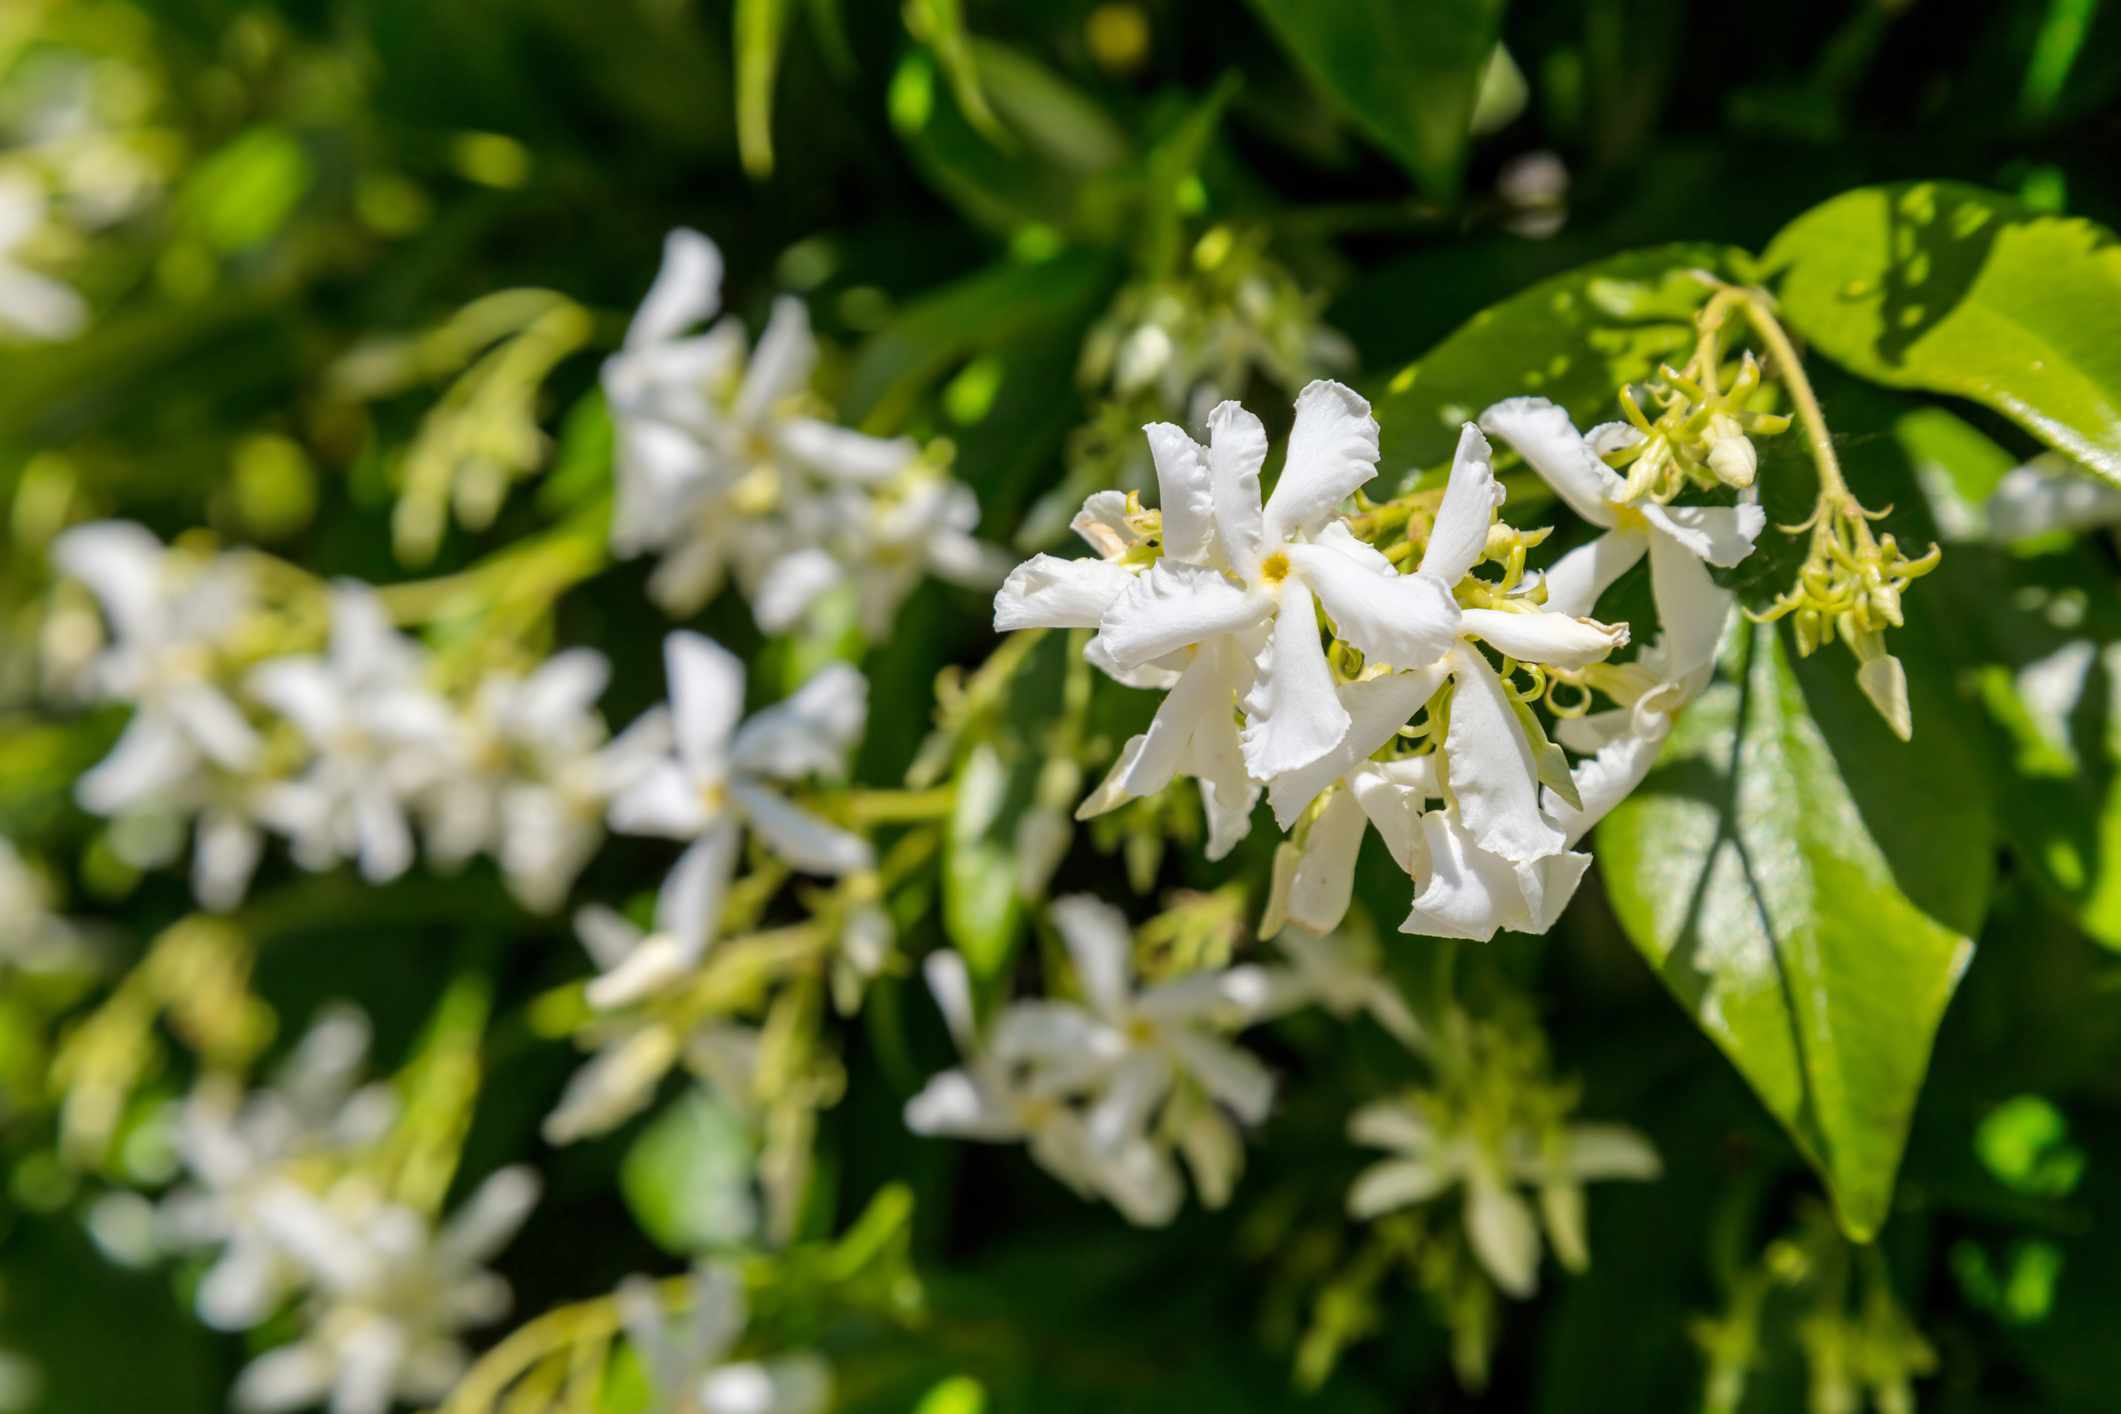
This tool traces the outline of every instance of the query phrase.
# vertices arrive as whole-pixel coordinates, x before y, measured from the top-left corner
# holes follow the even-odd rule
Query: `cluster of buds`
[[[1761,368],[1750,350],[1743,353],[1737,373],[1728,388],[1718,389],[1712,326],[1704,321],[1710,335],[1684,371],[1661,365],[1656,378],[1644,386],[1644,393],[1660,409],[1657,418],[1647,417],[1633,388],[1620,389],[1619,400],[1628,423],[1640,439],[1606,452],[1605,460],[1616,469],[1626,469],[1625,500],[1667,504],[1690,487],[1712,490],[1720,486],[1745,491],[1754,485],[1758,457],[1750,436],[1781,434],[1791,424],[1788,415],[1750,411],[1746,406],[1761,383]]]
[[[1938,545],[1912,560],[1902,551],[1892,533],[1874,535],[1869,524],[1888,512],[1867,510],[1845,491],[1823,495],[1809,520],[1788,530],[1792,535],[1811,531],[1810,551],[1793,584],[1756,618],[1763,622],[1790,617],[1800,656],[1839,639],[1858,657],[1858,686],[1903,741],[1911,737],[1912,723],[1903,667],[1884,647],[1884,630],[1903,627],[1902,596],[1910,583],[1934,570],[1942,556]]]

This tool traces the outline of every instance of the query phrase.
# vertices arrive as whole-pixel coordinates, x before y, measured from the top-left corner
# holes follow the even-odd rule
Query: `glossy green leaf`
[[[1651,372],[1659,360],[1692,347],[1691,315],[1709,291],[1690,271],[1727,271],[1734,253],[1713,245],[1680,244],[1629,252],[1541,282],[1475,316],[1421,358],[1400,370],[1373,396],[1381,431],[1383,484],[1402,483],[1417,471],[1449,462],[1462,424],[1493,402],[1515,395],[1542,395],[1565,406],[1582,427],[1617,417],[1616,389]]]
[[[2111,232],[2088,221],[2047,215],[1980,189],[1949,182],[1862,188],[1815,207],[1776,235],[1762,263],[1789,321],[1818,350],[1864,378],[1889,385],[1961,396],[1989,406],[2110,480],[2121,483],[2121,248]]]
[[[1721,678],[1681,717],[1658,768],[1598,830],[1598,857],[1622,926],[1690,1015],[1730,1058],[1824,1178],[1846,1231],[1866,1241],[1877,1232],[1890,1206],[1894,1178],[1938,1022],[1971,955],[1991,876],[1991,831],[1965,746],[1932,729],[1911,745],[1898,744],[1859,698],[1845,661],[1822,653],[1795,669],[1776,629],[1761,625],[1741,632]]]
[[[648,1236],[667,1252],[681,1256],[742,1243],[755,1235],[759,1215],[752,1189],[754,1143],[742,1120],[722,1102],[696,1087],[685,1092],[658,1114],[633,1143],[620,1166],[619,1186],[632,1213]]]
[[[1431,0],[1415,5],[1396,0],[1253,0],[1253,5],[1290,55],[1367,136],[1400,162],[1431,196],[1448,201],[1458,194],[1477,95],[1497,42],[1503,5],[1500,0]]]

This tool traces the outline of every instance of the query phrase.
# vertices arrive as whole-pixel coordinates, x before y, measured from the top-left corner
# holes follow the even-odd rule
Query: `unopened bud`
[[[1724,413],[1716,413],[1710,417],[1706,433],[1708,465],[1719,481],[1736,489],[1744,489],[1753,485],[1757,471],[1757,452],[1736,419]]]

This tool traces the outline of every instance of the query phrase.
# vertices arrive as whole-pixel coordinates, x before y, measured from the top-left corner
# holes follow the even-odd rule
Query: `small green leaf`
[[[1371,139],[1399,161],[1433,198],[1450,201],[1458,194],[1477,96],[1496,46],[1502,11],[1502,0],[1430,0],[1416,5],[1397,0],[1252,0],[1253,5],[1290,55]]]
[[[1741,632],[1722,678],[1682,715],[1657,770],[1598,830],[1598,855],[1617,914],[1628,934],[1696,1022],[1731,1059],[1825,1180],[1845,1230],[1861,1241],[1874,1236],[1889,1210],[1895,1174],[1938,1022],[1969,959],[1987,897],[1992,841],[1971,749],[1946,741],[1939,719],[1915,745],[1899,744],[1860,700],[1845,661],[1824,653],[1794,668],[1772,625]],[[1930,682],[1926,659],[1913,660],[1919,682]]]
[[[1775,236],[1762,261],[1789,320],[1818,350],[1854,372],[1879,383],[1962,396],[1991,407],[2111,481],[2121,484],[2121,248],[2110,231],[2087,221],[2047,215],[1978,188],[1948,183],[1919,183],[1851,191],[1805,213]]]
[[[1013,955],[1024,919],[1024,903],[1019,889],[1013,827],[1028,794],[1025,769],[1008,765],[994,746],[983,743],[970,752],[957,775],[953,812],[948,822],[942,880],[943,923],[950,940],[963,955],[974,976],[985,980],[999,975]]]
[[[620,1188],[628,1205],[644,1232],[664,1250],[679,1257],[742,1243],[755,1233],[759,1215],[751,1186],[755,1144],[741,1119],[723,1103],[695,1086],[674,1100],[638,1135],[620,1165]]]
[[[1382,441],[1384,485],[1401,484],[1421,469],[1449,462],[1462,425],[1495,401],[1521,394],[1554,399],[1584,427],[1618,416],[1617,388],[1653,372],[1658,361],[1692,347],[1691,314],[1710,292],[1691,271],[1728,271],[1736,253],[1714,245],[1690,244],[1658,247],[1616,256],[1538,283],[1476,315],[1420,359],[1397,372],[1375,396]]]

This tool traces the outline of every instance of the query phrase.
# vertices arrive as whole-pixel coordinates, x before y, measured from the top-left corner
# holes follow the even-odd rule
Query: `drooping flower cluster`
[[[630,325],[623,348],[606,363],[602,382],[616,429],[616,496],[611,545],[621,556],[658,555],[649,593],[674,616],[693,613],[732,577],[767,633],[794,629],[829,592],[850,590],[861,623],[872,638],[882,637],[923,573],[979,589],[992,586],[1003,569],[971,534],[978,521],[978,503],[934,452],[907,438],[879,438],[837,425],[810,387],[818,352],[803,303],[783,296],[754,348],[735,317],[720,317],[722,257],[712,242],[697,232],[679,229],[668,236],[662,268]]]
[[[695,1272],[688,1290],[691,1308],[674,1321],[663,1310],[652,1282],[636,1276],[620,1286],[617,1297],[627,1336],[643,1361],[656,1414],[822,1414],[832,1399],[831,1371],[822,1358],[806,1351],[763,1359],[732,1360],[732,1352],[745,1335],[749,1311],[741,1276],[726,1267],[702,1264]]]
[[[1131,740],[1081,813],[1092,816],[1191,775],[1200,782],[1213,859],[1242,839],[1263,790],[1296,849],[1280,880],[1286,917],[1316,931],[1330,931],[1346,911],[1365,820],[1375,827],[1418,887],[1406,931],[1485,939],[1501,928],[1544,932],[1566,903],[1589,860],[1570,846],[1628,788],[1607,770],[1573,774],[1511,679],[1587,669],[1627,642],[1627,628],[1588,618],[1595,586],[1557,598],[1521,581],[1520,538],[1494,521],[1503,497],[1481,429],[1468,424],[1417,561],[1406,548],[1399,563],[1357,535],[1338,509],[1376,474],[1377,428],[1367,403],[1345,386],[1320,381],[1299,395],[1282,475],[1263,504],[1259,484],[1268,442],[1259,420],[1232,402],[1211,413],[1206,447],[1169,423],[1147,428],[1163,504],[1154,512],[1109,492],[1091,497],[1075,524],[1100,558],[1065,560],[1042,554],[1017,567],[996,599],[996,628],[1094,628],[1089,659],[1122,683],[1167,691],[1149,731]],[[1693,512],[1659,513],[1668,540],[1691,534],[1705,553],[1725,553]],[[1473,573],[1492,554],[1507,565],[1500,582]],[[1626,555],[1626,543],[1593,552],[1609,565]],[[1321,618],[1336,639],[1330,653],[1320,635]]]
[[[983,1033],[975,1016],[970,981],[962,958],[951,950],[930,954],[926,964],[928,980],[965,1063],[938,1075],[906,1105],[906,1122],[915,1132],[997,1142],[1023,1141],[1037,1162],[1082,1194],[1108,1200],[1133,1222],[1154,1226],[1172,1220],[1184,1199],[1178,1161],[1182,1157],[1204,1201],[1212,1208],[1226,1202],[1242,1164],[1241,1126],[1264,1121],[1274,1095],[1273,1075],[1226,1036],[1302,999],[1261,967],[1200,970],[1145,987],[1134,978],[1132,929],[1118,909],[1081,895],[1055,901],[1050,910],[1074,967],[1081,1000],[1016,1000]]]
[[[384,1179],[388,1141],[401,1112],[388,1086],[360,1083],[369,1042],[366,1018],[340,1004],[323,1011],[269,1084],[246,1093],[229,1077],[208,1077],[174,1112],[171,1141],[187,1178],[162,1202],[155,1227],[161,1247],[212,1254],[195,1299],[201,1319],[218,1330],[250,1330],[291,1309],[299,1335],[257,1357],[238,1377],[235,1407],[262,1412],[329,1404],[336,1414],[383,1414],[400,1400],[435,1401],[450,1390],[469,1361],[461,1333],[507,1313],[509,1288],[483,1265],[506,1244],[535,1204],[539,1184],[527,1168],[504,1169],[491,1176],[441,1225],[394,1194]]]
[[[97,595],[109,638],[82,673],[84,689],[97,700],[129,704],[134,712],[115,748],[77,784],[84,808],[119,820],[196,819],[193,889],[205,906],[226,910],[242,900],[269,832],[285,838],[298,865],[321,870],[350,859],[371,883],[395,879],[415,860],[417,824],[436,863],[450,868],[484,852],[498,859],[518,896],[535,909],[555,908],[603,836],[604,811],[664,749],[668,723],[651,713],[614,740],[594,707],[609,675],[603,655],[584,647],[561,652],[529,671],[489,669],[457,698],[441,692],[430,653],[394,628],[376,591],[352,581],[339,581],[327,593],[328,643],[320,654],[259,655],[250,636],[268,631],[255,558],[165,547],[139,526],[112,521],[70,529],[54,546],[55,561]]]
[[[556,1144],[608,1130],[645,1106],[658,1082],[680,1058],[739,1106],[748,1099],[757,1030],[724,1017],[687,1015],[680,995],[716,942],[746,831],[773,859],[805,874],[839,879],[871,869],[874,855],[865,839],[790,800],[784,791],[804,779],[841,773],[867,719],[867,686],[859,672],[844,664],[827,665],[781,703],[743,718],[745,673],[740,659],[701,635],[678,631],[664,643],[670,691],[671,748],[655,756],[611,807],[611,825],[619,831],[684,841],[685,848],[659,892],[653,931],[641,930],[606,908],[588,907],[577,918],[578,931],[599,972],[585,991],[596,1018],[583,1034],[598,1054],[578,1071],[544,1129]],[[889,923],[870,907],[848,920],[855,951],[889,948]],[[881,920],[885,931],[880,942],[871,935]]]

